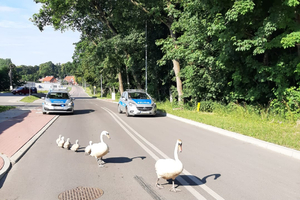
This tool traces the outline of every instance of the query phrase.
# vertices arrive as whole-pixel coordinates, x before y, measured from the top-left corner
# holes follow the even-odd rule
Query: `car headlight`
[[[136,104],[132,102],[129,102],[128,105],[131,106],[136,106]]]
[[[68,106],[72,106],[73,104],[72,100],[71,102],[68,103]]]
[[[51,103],[47,101],[43,102],[45,103],[45,105],[51,106]]]

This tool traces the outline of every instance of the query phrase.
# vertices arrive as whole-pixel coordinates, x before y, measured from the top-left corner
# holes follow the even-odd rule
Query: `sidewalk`
[[[43,115],[41,106],[36,108],[24,109],[14,109],[10,110],[0,113],[0,179],[9,169],[11,164],[15,164],[20,158],[46,129],[58,118],[58,115]]]

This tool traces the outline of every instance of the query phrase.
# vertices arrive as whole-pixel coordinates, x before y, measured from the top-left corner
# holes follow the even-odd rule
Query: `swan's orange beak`
[[[180,144],[178,145],[179,151],[180,152],[182,152],[182,144]]]

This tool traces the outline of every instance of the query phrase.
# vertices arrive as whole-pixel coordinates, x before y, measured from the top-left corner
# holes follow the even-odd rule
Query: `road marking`
[[[148,141],[127,124],[118,116],[112,111],[108,108],[102,107],[102,109],[103,109],[109,113],[113,118],[123,129],[126,133],[144,149],[154,160],[156,160],[161,159],[157,156],[137,138],[127,129],[129,129],[142,140],[152,148],[159,154],[163,157],[165,158],[169,158],[169,157]],[[187,182],[182,178],[179,175],[176,179],[180,182],[182,186],[186,188],[193,196],[200,200],[205,200],[207,199],[203,196],[197,191]],[[216,199],[219,200],[225,200],[217,194],[206,186],[204,187],[203,188],[204,183],[203,183],[199,180],[195,178],[193,179],[189,179],[191,180],[197,184],[208,193]],[[187,175],[191,175],[188,171],[184,170],[187,174]]]

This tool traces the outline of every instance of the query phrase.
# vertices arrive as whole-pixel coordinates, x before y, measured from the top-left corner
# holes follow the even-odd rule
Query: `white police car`
[[[46,97],[41,98],[44,100],[42,104],[42,110],[43,114],[50,113],[68,113],[73,114],[74,110],[74,98],[71,98],[69,93],[65,90],[52,90],[51,92],[50,90],[46,96]]]
[[[119,113],[126,112],[127,117],[128,116],[141,115],[156,115],[157,108],[155,103],[149,94],[148,94],[143,90],[139,90],[131,89],[123,92],[119,100],[118,105],[118,111]]]

